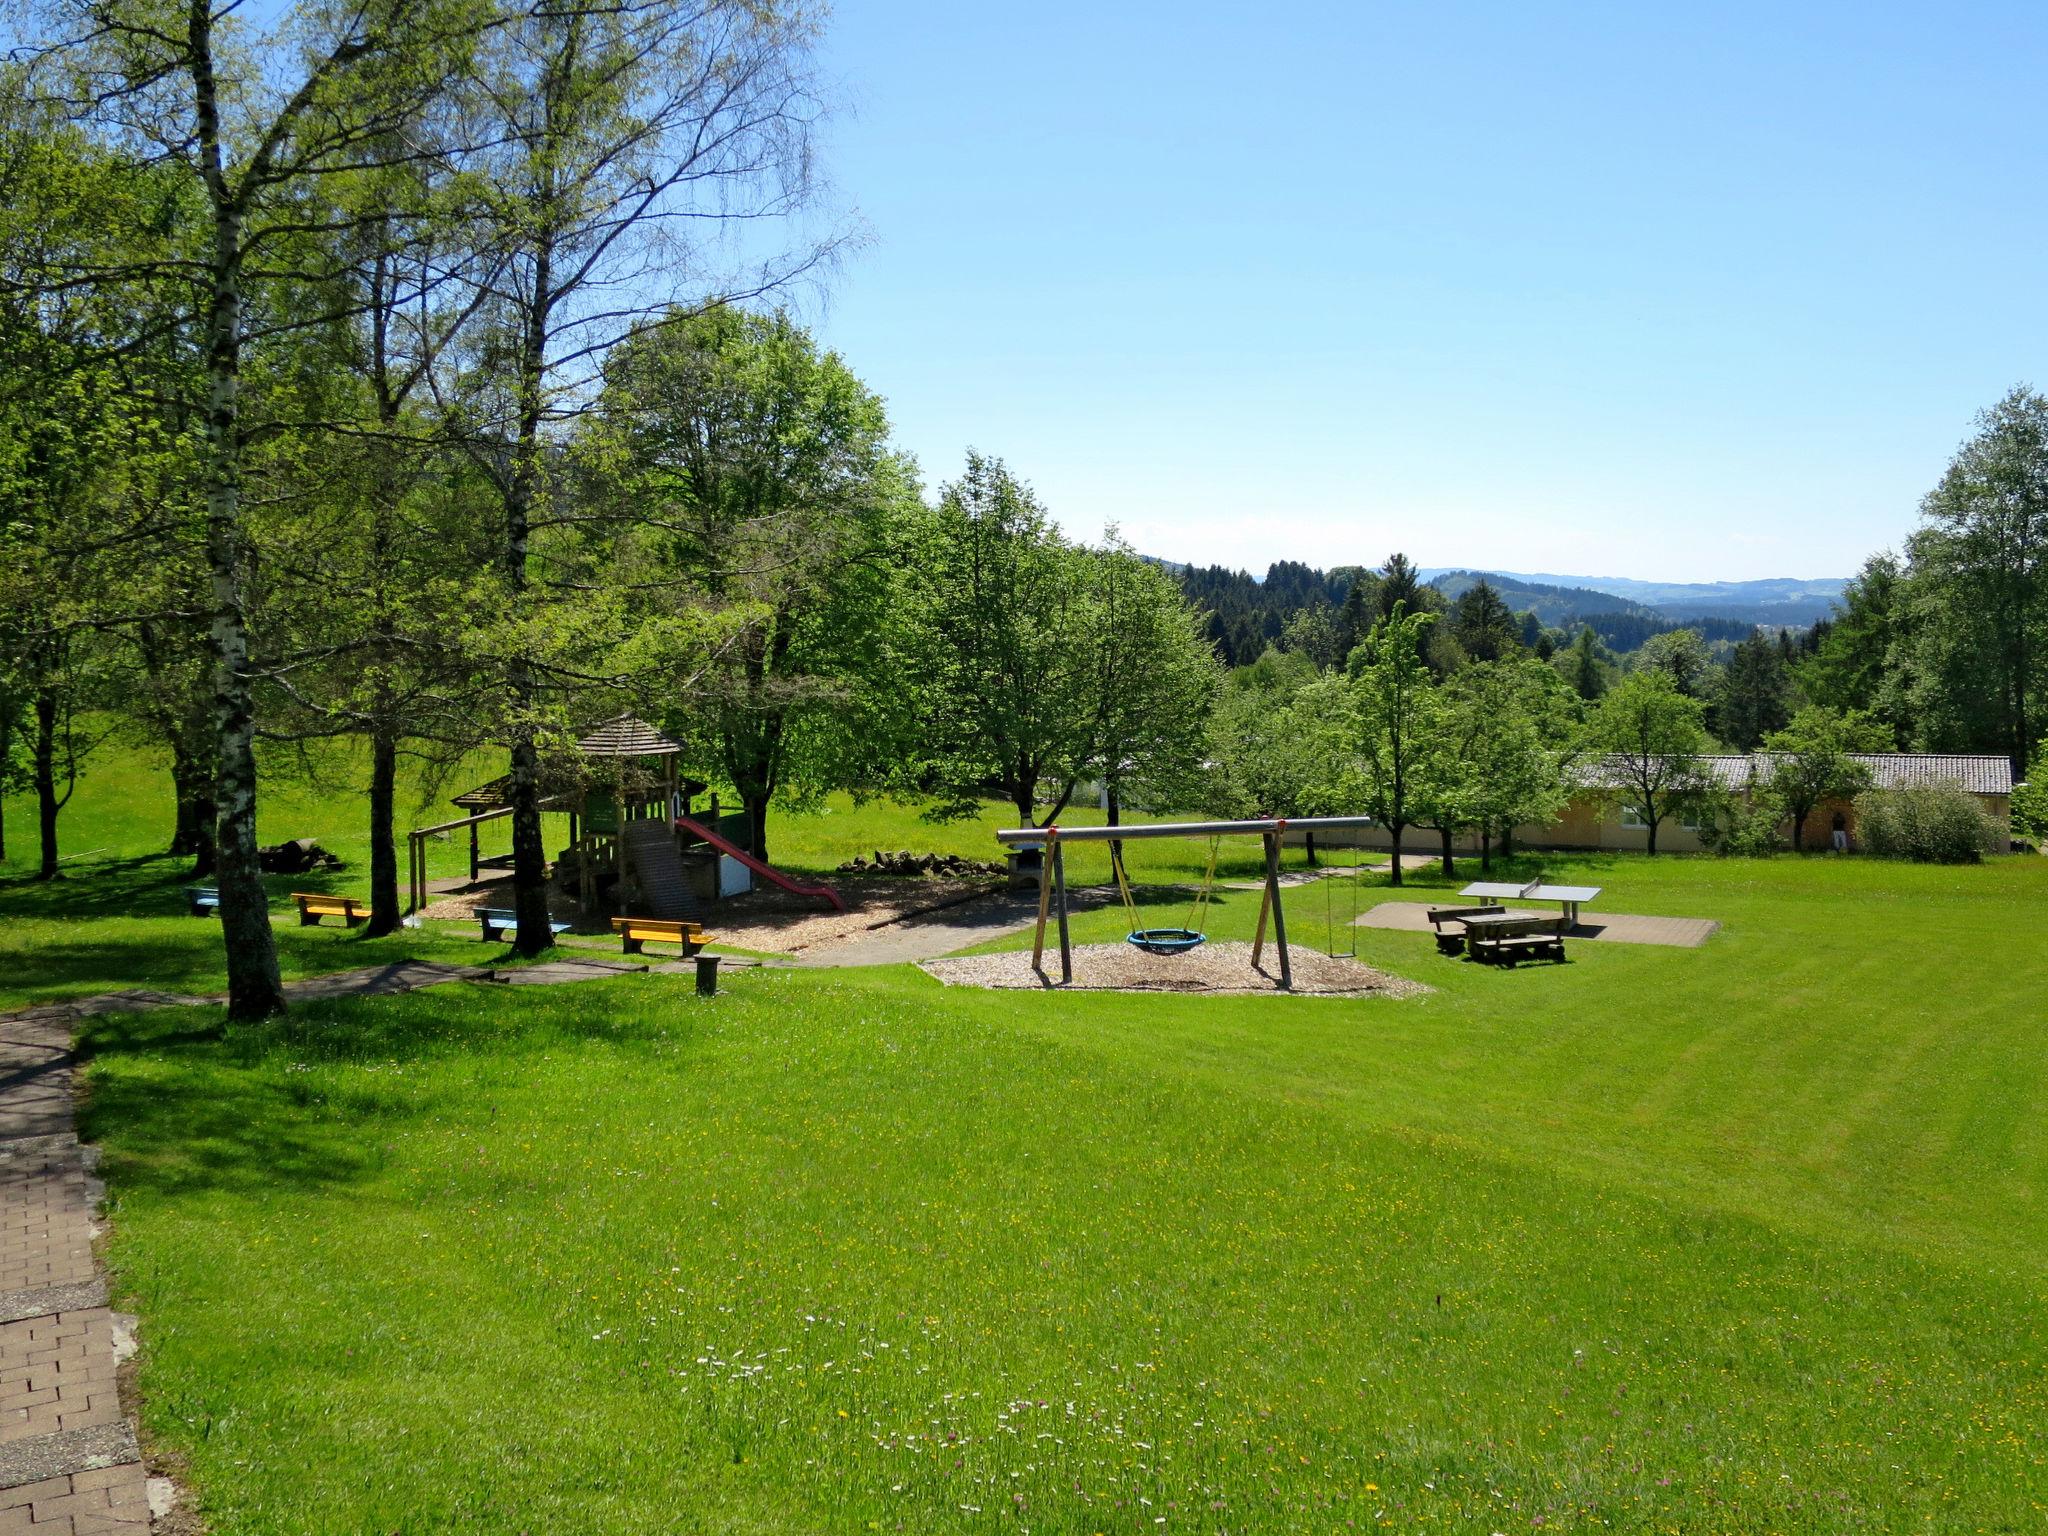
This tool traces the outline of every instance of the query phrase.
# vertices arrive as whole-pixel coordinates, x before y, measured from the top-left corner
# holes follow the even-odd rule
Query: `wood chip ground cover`
[[[1074,979],[1069,989],[1209,993],[1278,993],[1280,986],[1279,964],[1269,943],[1260,964],[1254,967],[1251,944],[1239,941],[1211,941],[1181,955],[1158,956],[1126,943],[1077,945],[1074,950]],[[1321,951],[1295,946],[1290,955],[1294,993],[1302,995],[1413,997],[1429,990],[1426,985],[1373,968],[1345,956],[1331,957]],[[920,968],[949,986],[1041,990],[1060,984],[1057,950],[1046,951],[1043,973],[1033,968],[1028,950],[949,957],[924,962]]]

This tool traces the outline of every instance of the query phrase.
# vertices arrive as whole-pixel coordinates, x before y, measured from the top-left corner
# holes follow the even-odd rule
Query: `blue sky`
[[[1421,563],[1700,580],[1843,574],[1900,537],[1976,411],[2019,380],[2048,384],[2048,226],[2038,116],[2048,65],[2048,21],[2039,5],[1298,4],[1284,9],[1158,4],[945,5],[920,0],[840,0],[822,55],[849,108],[828,131],[830,173],[873,236],[811,313],[821,332],[890,403],[892,420],[933,483],[955,474],[968,444],[1007,458],[1074,534],[1091,538],[1110,520],[1149,553],[1262,568],[1273,558],[1376,563],[1398,547]]]

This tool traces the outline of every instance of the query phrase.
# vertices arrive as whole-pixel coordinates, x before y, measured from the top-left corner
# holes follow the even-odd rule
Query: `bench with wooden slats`
[[[485,941],[509,941],[516,934],[517,914],[513,909],[479,908],[476,913],[482,928],[482,936]],[[558,934],[570,931],[573,925],[567,922],[551,919],[549,925],[551,933]]]
[[[689,920],[630,917],[612,919],[612,928],[621,936],[624,953],[639,954],[647,941],[679,944],[685,956],[692,955],[709,943],[715,942],[716,936],[704,932],[700,924]]]
[[[1561,962],[1566,960],[1564,934],[1569,925],[1566,919],[1560,916],[1531,918],[1504,931],[1488,932],[1481,928],[1468,928],[1468,945],[1472,959],[1511,965],[1524,958],[1549,958]]]
[[[217,887],[187,886],[185,890],[191,916],[219,916],[220,896]]]
[[[350,928],[368,919],[370,912],[368,905],[351,898],[314,893],[292,893],[292,899],[297,904],[301,926],[317,926],[325,916],[340,916]]]
[[[1458,955],[1464,946],[1464,934],[1462,920],[1470,917],[1505,914],[1505,906],[1495,904],[1458,908],[1432,908],[1426,916],[1434,931],[1439,952],[1448,955]],[[1457,924],[1447,931],[1446,923]]]

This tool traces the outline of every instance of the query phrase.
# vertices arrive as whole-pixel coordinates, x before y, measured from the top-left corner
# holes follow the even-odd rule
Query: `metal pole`
[[[1368,828],[1376,824],[1372,817],[1267,818],[1251,820],[1174,823],[1124,823],[1116,826],[1062,827],[1060,837],[1067,841],[1116,841],[1163,837],[1206,837],[1222,835],[1266,835],[1294,831],[1304,832]],[[1045,828],[1024,828],[996,830],[995,839],[1004,844],[1042,840]]]
[[[1040,866],[1038,874],[1038,900],[1032,966],[1033,970],[1043,976],[1042,962],[1051,890],[1051,862],[1048,847],[1040,850]]]
[[[1072,981],[1072,957],[1062,844],[1055,840],[1051,848],[1057,897],[1057,910],[1061,957],[1062,985],[1069,985]]]
[[[1274,933],[1280,967],[1280,986],[1282,990],[1291,990],[1291,966],[1279,882],[1279,835],[1270,832],[1264,838],[1267,868],[1267,891],[1273,917]]]

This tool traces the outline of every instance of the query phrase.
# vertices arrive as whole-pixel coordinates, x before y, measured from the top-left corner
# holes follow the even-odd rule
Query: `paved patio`
[[[1715,920],[1582,911],[1580,923],[1568,932],[1571,939],[1681,947],[1699,947],[1722,926]],[[1431,908],[1465,904],[1449,898],[1435,903],[1387,902],[1379,904],[1356,919],[1357,926],[1433,934],[1427,915]],[[1531,912],[1546,911],[1554,915],[1555,908],[1528,908]]]

